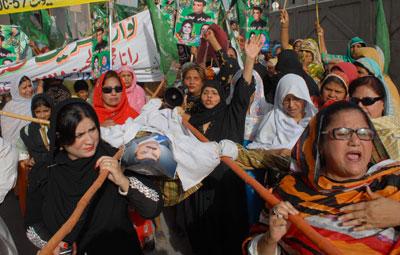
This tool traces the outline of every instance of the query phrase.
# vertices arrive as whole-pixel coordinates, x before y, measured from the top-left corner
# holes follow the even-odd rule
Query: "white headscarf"
[[[32,117],[31,108],[31,104],[32,98],[26,98],[22,97],[19,93],[19,87],[20,81],[23,76],[18,79],[16,79],[12,85],[10,90],[12,98],[8,103],[4,106],[3,111],[10,112],[15,114],[27,116]],[[30,123],[30,122],[14,118],[3,116],[1,116],[1,130],[3,139],[7,142],[15,145],[17,141],[20,136],[20,129],[26,125]]]
[[[303,78],[295,74],[287,74],[281,78],[277,86],[274,101],[274,109],[267,114],[265,116],[261,122],[258,132],[253,142],[246,147],[250,149],[261,149],[268,150],[285,148],[290,149],[292,148],[313,116],[317,113],[318,109],[313,104],[311,100],[307,86]],[[305,100],[304,108],[305,114],[302,120],[298,123],[291,117],[287,113],[282,103],[285,97],[290,94],[291,94],[298,98]]]

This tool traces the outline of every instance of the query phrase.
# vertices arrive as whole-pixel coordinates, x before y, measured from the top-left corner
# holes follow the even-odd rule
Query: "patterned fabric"
[[[157,192],[153,189],[149,188],[136,178],[134,177],[128,177],[130,182],[130,188],[135,189],[136,189],[146,197],[154,201],[159,201],[160,199]]]
[[[320,52],[318,48],[318,45],[315,40],[308,38],[303,41],[300,48],[300,52],[299,53],[301,58],[301,51],[307,51],[312,53],[313,55],[313,61],[312,63],[308,65],[307,70],[309,74],[316,82],[318,85],[323,75],[325,70],[324,71],[323,65],[321,60],[321,56]]]
[[[391,159],[400,161],[400,120],[392,116],[383,116],[383,117],[372,119],[376,130],[384,145]]]
[[[41,249],[48,243],[45,240],[41,239],[42,238],[38,235],[33,227],[29,227],[27,230],[26,235],[29,240],[37,247],[40,249]]]
[[[191,188],[186,191],[184,191],[181,183],[179,179],[177,178],[171,179],[163,178],[157,180],[158,185],[163,197],[164,205],[165,206],[173,206],[183,201],[184,200],[199,189],[202,185],[202,183],[200,183]]]

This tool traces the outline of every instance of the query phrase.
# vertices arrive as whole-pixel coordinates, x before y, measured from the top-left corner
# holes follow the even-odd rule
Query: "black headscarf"
[[[48,151],[43,141],[42,136],[39,130],[41,127],[39,123],[31,122],[28,126],[28,136],[25,132],[25,127],[20,130],[20,136],[24,143],[30,151],[36,163],[43,161],[48,160]],[[45,94],[41,93],[34,96],[32,100],[31,106],[32,116],[35,116],[34,109],[35,104],[38,100],[42,99],[47,102],[51,109],[53,109],[53,104],[49,96]]]
[[[310,96],[319,96],[319,88],[311,76],[308,75],[304,70],[300,61],[299,61],[297,53],[293,50],[283,50],[278,56],[278,61],[275,68],[278,73],[274,76],[268,81],[264,81],[264,90],[265,96],[268,102],[273,104],[273,99],[277,85],[280,79],[287,74],[291,73],[296,74],[302,77],[305,81],[307,85],[309,92]],[[272,102],[271,99],[271,94],[272,96]]]
[[[223,112],[226,107],[226,101],[224,98],[224,91],[222,87],[217,80],[213,79],[215,80],[207,80],[204,84],[200,95],[202,94],[205,88],[209,87],[214,88],[217,90],[219,95],[221,99],[219,103],[211,109],[207,109],[201,102],[198,111],[194,113],[191,117],[189,122],[193,125],[195,126],[202,125],[211,121],[219,117],[219,115]]]
[[[79,200],[96,179],[98,176],[98,169],[95,169],[95,164],[102,155],[113,156],[117,150],[101,140],[100,139],[94,156],[87,158],[79,158],[75,160],[71,160],[65,150],[57,148],[56,133],[57,118],[61,110],[73,104],[78,104],[89,112],[94,121],[96,126],[100,132],[97,116],[93,108],[87,103],[80,99],[67,99],[57,105],[52,113],[49,133],[50,141],[50,151],[53,163],[47,167],[48,171],[47,193],[43,202],[42,214],[45,224],[51,233],[55,233],[70,216]],[[107,179],[100,189],[94,196],[77,224],[72,231],[64,240],[70,243],[77,242],[78,246],[78,251],[90,251],[94,247],[101,250],[102,247],[106,249],[107,245],[101,242],[114,242],[111,240],[119,240],[114,247],[118,249],[128,249],[127,253],[133,246],[138,245],[136,235],[129,219],[126,201],[123,197],[119,195],[116,186]],[[119,241],[126,243],[125,247],[121,246]]]

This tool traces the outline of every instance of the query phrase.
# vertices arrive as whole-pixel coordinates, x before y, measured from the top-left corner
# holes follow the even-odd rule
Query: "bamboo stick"
[[[48,120],[44,120],[27,116],[15,114],[15,113],[8,112],[0,110],[0,115],[1,115],[13,118],[24,120],[32,122],[36,122],[37,123],[46,125],[50,125],[50,121]]]
[[[322,251],[323,251],[329,255],[335,255],[342,254],[334,245],[322,236],[314,229],[302,218],[297,215],[289,215],[289,221],[294,225],[308,238]],[[248,184],[265,200],[268,205],[272,207],[280,201],[272,194],[262,185],[256,180],[248,174],[235,163],[231,158],[222,155],[221,160],[229,167],[243,180]],[[205,142],[209,142],[209,140],[199,131],[192,126],[186,119],[182,118],[182,122],[200,141]]]
[[[283,10],[286,10],[287,0],[285,0],[283,8]]]
[[[103,169],[93,184],[89,188],[79,201],[75,209],[69,218],[47,243],[44,248],[37,252],[38,255],[52,255],[54,250],[58,245],[64,238],[64,237],[70,233],[80,218],[84,210],[87,206],[91,199],[97,191],[102,185],[107,177],[109,172],[107,169]],[[123,145],[113,157],[119,159],[122,155],[124,149]]]
[[[316,6],[316,14],[317,22],[318,26],[320,24],[319,19],[319,11],[318,4],[318,0],[315,0]],[[318,39],[318,46],[320,54],[321,54],[321,42],[320,35],[317,35]]]
[[[152,95],[151,98],[154,98],[158,97],[158,94],[161,89],[166,81],[166,77],[164,77],[160,84],[158,86],[156,90]]]

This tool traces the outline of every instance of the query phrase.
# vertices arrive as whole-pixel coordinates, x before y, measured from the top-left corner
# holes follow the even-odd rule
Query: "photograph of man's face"
[[[96,39],[98,43],[101,43],[103,39],[103,34],[105,33],[101,30],[98,30],[96,33]]]
[[[261,11],[258,9],[254,9],[253,12],[253,17],[255,21],[259,21],[261,17]]]
[[[158,158],[159,160],[161,154],[161,150],[159,146],[158,142],[154,141],[149,141],[147,142],[146,142],[139,144],[136,150],[136,156],[138,160],[145,159],[153,159],[154,161],[158,161]]]
[[[199,14],[201,14],[203,11],[205,7],[205,4],[201,1],[194,1],[193,4],[193,9],[194,13]]]

